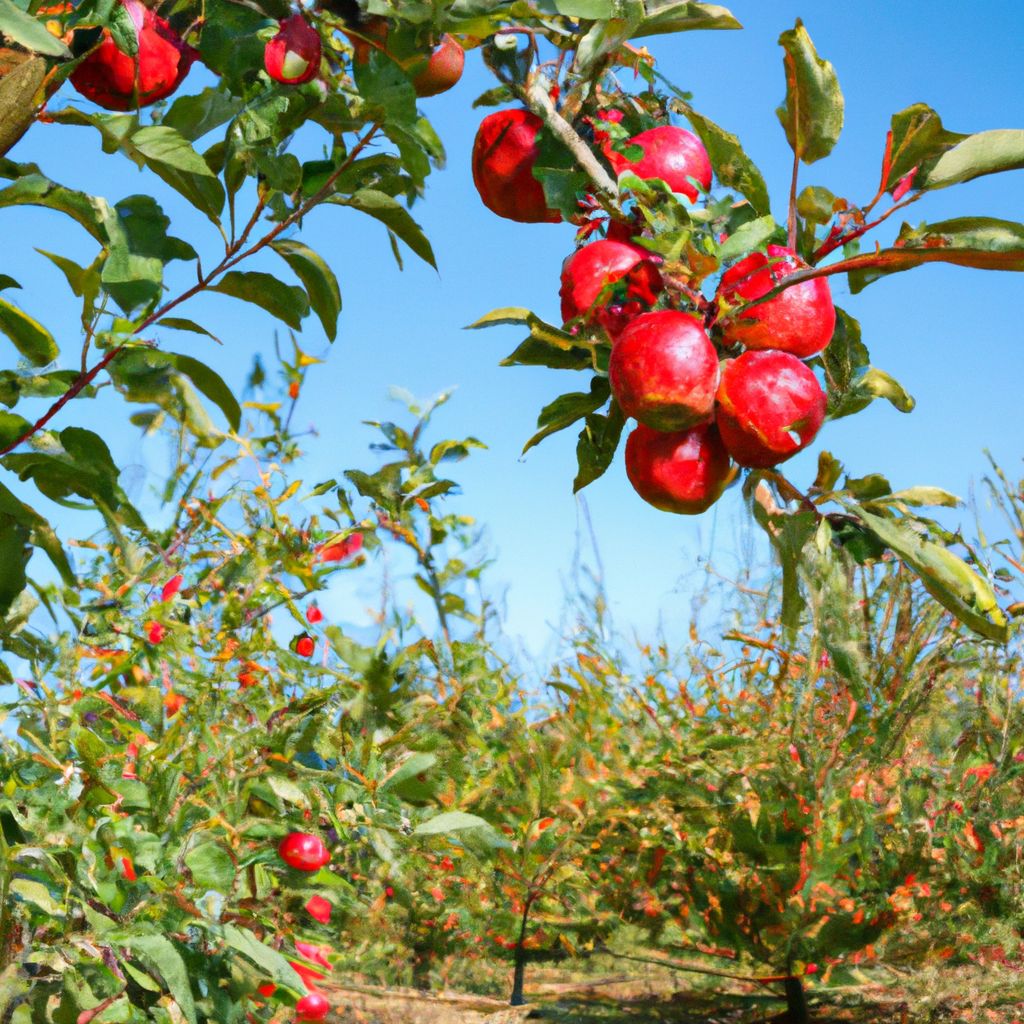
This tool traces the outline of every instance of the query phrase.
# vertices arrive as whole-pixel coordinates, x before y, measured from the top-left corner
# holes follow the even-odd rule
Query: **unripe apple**
[[[776,349],[805,359],[820,352],[827,346],[834,332],[836,316],[829,285],[825,278],[816,278],[789,287],[773,298],[732,315],[728,313],[719,322],[727,344],[742,343],[747,349]],[[793,250],[780,245],[768,245],[766,254],[753,252],[724,273],[718,290],[719,302],[728,307],[758,299],[773,289],[787,276],[808,266]]]
[[[266,43],[264,54],[265,69],[272,79],[283,84],[297,85],[311,81],[319,74],[322,49],[320,33],[309,24],[300,12],[280,21],[278,33]]]
[[[465,51],[456,38],[446,33],[428,58],[424,67],[416,73],[412,79],[416,95],[421,98],[433,96],[444,92],[452,88],[462,76],[465,60]]]
[[[605,238],[581,247],[565,260],[561,274],[561,311],[563,323],[582,315],[590,322],[601,320],[613,336],[626,325],[624,321],[610,320],[599,315],[602,309],[615,305],[621,297],[613,292],[624,292],[624,298],[638,300],[650,307],[664,286],[652,253],[636,244]],[[600,298],[601,306],[593,309]]]
[[[323,994],[318,991],[312,991],[297,1001],[295,1008],[297,1021],[322,1021],[330,1011],[330,1003]]]
[[[614,342],[609,365],[609,378],[612,392],[624,414],[658,431],[678,431],[712,419],[719,378],[718,356],[714,346],[698,320],[689,314],[673,310],[664,310],[640,314],[630,322]]]
[[[627,145],[641,147],[643,156],[634,160],[608,146],[605,151],[609,161],[618,175],[629,170],[644,179],[663,179],[673,192],[682,194],[692,201],[697,201],[699,191],[689,179],[695,179],[705,192],[711,188],[712,168],[705,146],[693,132],[673,126],[659,126],[640,133],[628,140]]]
[[[626,443],[625,460],[627,475],[633,487],[646,502],[663,511],[684,514],[700,514],[717,501],[725,487],[730,473],[729,457],[714,424],[701,424],[682,432],[659,432],[641,423],[631,433]]]
[[[323,842],[318,836],[307,833],[291,832],[280,843],[278,849],[279,856],[289,866],[298,870],[309,872],[318,870],[330,861],[330,854]]]
[[[538,116],[524,109],[510,109],[493,113],[484,118],[477,131],[472,154],[472,170],[474,183],[485,206],[493,212],[505,218],[524,223],[559,222],[562,216],[547,205],[542,185],[532,174],[538,152],[537,137],[543,123]]]
[[[811,443],[821,427],[826,411],[826,397],[816,377],[809,367],[794,356],[782,351],[767,350],[747,352],[725,364],[718,391],[717,424],[727,451],[737,463],[745,467],[766,468],[779,464]]]
[[[107,109],[123,111],[152,104],[172,94],[185,78],[198,53],[184,41],[167,22],[137,0],[122,0],[135,26],[138,38],[138,53],[135,57],[124,53],[116,45],[108,29],[103,31],[101,44],[86,57],[71,74],[70,81],[74,88],[86,98]]]

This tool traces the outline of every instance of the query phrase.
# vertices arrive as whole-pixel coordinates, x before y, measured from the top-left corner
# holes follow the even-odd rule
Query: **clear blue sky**
[[[557,320],[559,267],[574,239],[567,225],[521,225],[501,220],[479,205],[468,161],[476,125],[486,111],[471,110],[471,101],[491,83],[476,54],[470,54],[464,79],[451,93],[422,102],[448,148],[449,167],[431,178],[426,199],[413,210],[435,246],[440,274],[408,256],[405,273],[397,271],[380,225],[349,211],[324,209],[311,218],[302,237],[332,261],[346,301],[337,342],[330,348],[311,317],[302,344],[328,361],[311,378],[296,419],[316,425],[307,480],[319,480],[373,461],[365,446],[374,438],[361,421],[396,414],[385,395],[393,383],[423,396],[457,385],[457,395],[436,421],[444,437],[474,433],[491,447],[455,469],[465,489],[459,506],[485,523],[497,560],[491,582],[507,586],[508,623],[535,651],[545,645],[561,611],[581,514],[571,491],[576,431],[566,431],[519,458],[540,408],[559,393],[585,386],[582,378],[564,371],[499,368],[498,363],[522,338],[515,328],[467,333],[462,327],[495,306],[522,305]],[[741,32],[697,33],[647,41],[664,74],[693,93],[696,107],[739,136],[768,179],[777,218],[783,219],[791,156],[773,113],[785,90],[777,36],[802,16],[821,54],[834,62],[846,97],[846,130],[832,157],[803,171],[801,179],[863,203],[874,193],[890,114],[918,100],[932,105],[954,131],[1021,126],[1024,92],[1016,41],[1024,37],[1024,7],[1006,3],[968,7],[950,2],[831,4],[740,0],[731,7],[745,27]],[[835,300],[859,318],[875,364],[897,376],[919,401],[915,413],[903,417],[885,403],[824,429],[816,446],[787,466],[797,483],[810,483],[817,451],[824,446],[844,460],[854,475],[882,470],[897,487],[929,482],[968,497],[988,446],[1011,474],[1020,476],[1024,442],[1019,394],[1024,373],[1020,317],[1024,276],[933,266],[878,282],[851,298],[843,280],[833,279]],[[747,535],[746,517],[736,488],[702,518],[674,517],[641,503],[625,478],[620,454],[608,474],[585,492],[603,561],[612,611],[619,625],[648,632],[660,617],[679,634],[685,629],[694,567],[709,556],[730,572]],[[31,249],[32,243],[85,260],[92,241],[56,216],[25,209],[3,211],[4,271],[22,281],[25,291],[12,294],[65,341],[64,366],[76,363],[77,319],[61,275]],[[85,129],[37,125],[10,155],[113,199],[163,186],[125,161],[101,156],[95,134]],[[270,351],[275,324],[228,298],[212,297],[180,310],[209,326],[226,343],[223,351],[197,337],[166,332],[163,346],[204,358],[240,387],[256,348]],[[1024,172],[1013,172],[940,192],[911,209],[915,220],[974,214],[1024,220]],[[136,495],[163,465],[163,452],[127,437],[116,450]],[[339,618],[356,622],[375,596],[372,582],[347,578],[327,606]],[[216,251],[216,237],[171,197],[164,203],[177,233]],[[281,271],[275,256],[250,268]],[[198,88],[202,72],[194,71],[185,88]]]

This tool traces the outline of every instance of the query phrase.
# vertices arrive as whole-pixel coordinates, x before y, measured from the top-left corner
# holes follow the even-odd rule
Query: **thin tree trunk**
[[[534,896],[531,894],[525,899],[519,934],[514,953],[514,967],[513,984],[510,1002],[510,1006],[520,1006],[525,1004],[523,991],[524,987],[526,959],[524,945],[529,915]]]
[[[784,987],[787,1003],[787,1014],[788,1024],[811,1024],[805,994],[801,980],[795,977],[785,978]]]

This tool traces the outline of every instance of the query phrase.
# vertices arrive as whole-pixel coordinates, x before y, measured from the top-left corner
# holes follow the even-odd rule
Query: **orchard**
[[[31,244],[0,276],[0,332],[10,344],[0,398],[0,1024],[186,1024],[374,1019],[356,1001],[414,992],[413,1007],[466,1006],[466,1021],[509,1003],[493,1019],[741,1021],[1024,1021],[1024,739],[1020,618],[1024,615],[1024,484],[989,454],[978,488],[994,518],[937,487],[863,467],[883,452],[826,450],[847,418],[915,407],[907,388],[872,361],[853,310],[870,285],[939,264],[977,282],[977,271],[1024,272],[1024,224],[972,210],[975,182],[1024,169],[1024,128],[954,132],[922,101],[893,112],[857,200],[807,180],[838,147],[848,114],[837,71],[801,20],[780,32],[779,107],[753,89],[744,102],[770,122],[791,171],[778,195],[738,137],[695,105],[742,76],[693,81],[658,59],[659,46],[732,34],[741,21],[723,6],[686,0],[456,0],[452,2],[233,0],[0,0],[0,207],[13,253],[31,223]],[[462,171],[474,234],[458,242],[482,294],[486,277],[511,296],[534,270],[547,274],[547,314],[516,304],[475,310],[470,330],[518,328],[520,343],[501,361],[562,392],[544,404],[522,453],[565,430],[576,435],[575,468],[550,488],[549,522],[531,522],[519,558],[567,508],[554,497],[591,488],[627,495],[614,535],[618,558],[673,560],[655,530],[711,531],[712,547],[692,618],[627,638],[612,623],[601,569],[577,565],[554,653],[525,655],[503,619],[499,571],[468,487],[490,437],[510,434],[499,395],[478,394],[474,433],[446,439],[443,424],[465,397],[404,398],[396,420],[364,420],[340,395],[369,401],[345,350],[344,265],[354,259],[376,287],[380,322],[400,308],[414,336],[429,318],[356,233],[371,220],[394,257],[444,269],[427,234],[435,172],[451,173],[438,103],[472,128]],[[948,296],[960,343],[942,382],[951,420],[964,415],[963,394],[1005,385],[966,282]],[[731,578],[715,571],[723,507],[738,509],[756,551]],[[82,141],[88,131],[105,166],[135,165],[131,195],[96,195]],[[369,426],[373,453],[345,470],[337,451]],[[538,464],[499,467],[504,508]],[[890,299],[893,330],[910,346],[913,302]],[[142,494],[130,463],[159,449],[163,463]],[[345,419],[344,438],[298,424],[308,414]],[[956,211],[933,221],[906,220],[937,195]],[[458,377],[458,359],[437,345],[418,355]],[[400,376],[383,328],[372,339],[377,361]],[[1015,309],[1020,280],[1002,274],[1000,304]],[[43,272],[65,292],[22,288]],[[544,269],[544,248],[557,238],[561,261]],[[307,413],[319,379],[330,399]],[[492,231],[516,242],[486,249]]]

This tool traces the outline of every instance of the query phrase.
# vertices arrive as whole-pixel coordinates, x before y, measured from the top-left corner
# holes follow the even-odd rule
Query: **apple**
[[[725,364],[718,389],[716,421],[726,448],[733,459],[742,466],[760,468],[775,466],[800,451],[813,441],[823,422],[826,410],[826,397],[812,370],[793,355],[781,350],[748,351]]]
[[[730,476],[729,457],[714,424],[701,424],[684,431],[660,432],[640,423],[626,440],[625,459],[627,475],[633,487],[646,502],[663,511],[690,515],[702,513],[719,499]]]
[[[501,217],[524,223],[559,222],[562,215],[548,207],[541,184],[532,173],[538,153],[537,136],[544,124],[538,116],[524,109],[510,109],[493,113],[484,118],[477,131],[472,152],[472,171],[474,183],[485,206]]]
[[[560,298],[563,323],[582,315],[587,322],[602,322],[612,337],[624,328],[629,316],[637,307],[626,301],[624,305],[617,302],[619,296],[613,292],[623,292],[626,300],[638,300],[647,306],[653,304],[664,286],[652,253],[635,243],[605,238],[588,244],[578,249],[564,261],[561,276]],[[599,308],[593,308],[600,298],[603,302]],[[602,315],[609,311],[612,316]]]
[[[298,870],[309,872],[318,870],[330,861],[330,854],[322,840],[318,836],[307,833],[291,832],[280,843],[278,849],[279,856],[289,866]]]
[[[773,298],[732,315],[729,311],[731,307],[760,298],[776,287],[784,278],[808,266],[792,249],[778,245],[769,245],[766,253],[751,253],[724,273],[718,289],[719,306],[725,313],[719,322],[725,340],[729,345],[739,343],[750,349],[776,349],[805,359],[820,352],[827,346],[834,332],[836,316],[829,285],[824,277],[795,284]]]
[[[330,919],[333,907],[331,903],[326,899],[318,895],[314,895],[305,903],[305,909],[314,919],[323,924],[327,924]]]
[[[425,64],[414,76],[412,80],[417,96],[422,98],[437,95],[450,89],[458,82],[462,75],[465,61],[465,51],[456,38],[447,33],[442,36],[439,44],[430,55]]]
[[[315,642],[313,638],[307,634],[303,634],[296,640],[295,649],[297,654],[301,657],[308,658],[312,656],[315,650]]]
[[[264,52],[264,66],[271,78],[280,83],[294,85],[307,83],[319,74],[322,50],[320,33],[309,24],[301,13],[297,13],[279,22],[279,31],[266,44]]]
[[[712,419],[719,378],[719,363],[716,349],[697,318],[674,309],[643,313],[630,321],[614,342],[608,370],[611,389],[623,413],[656,430],[665,431],[681,430]]]
[[[321,992],[313,990],[297,1001],[295,1008],[297,1021],[322,1021],[330,1011],[330,1003]]]
[[[640,148],[644,154],[635,160],[607,145],[605,153],[617,175],[629,170],[644,179],[663,179],[673,192],[682,194],[692,201],[697,201],[699,193],[690,178],[695,179],[705,193],[711,188],[712,168],[705,146],[693,132],[673,126],[659,126],[640,133],[627,141],[626,146]]]
[[[138,38],[138,55],[127,55],[117,47],[109,31],[105,29],[98,47],[87,55],[70,76],[71,85],[86,98],[107,109],[122,111],[150,105],[171,95],[183,81],[198,55],[167,22],[137,0],[123,0],[123,5],[134,23]]]

